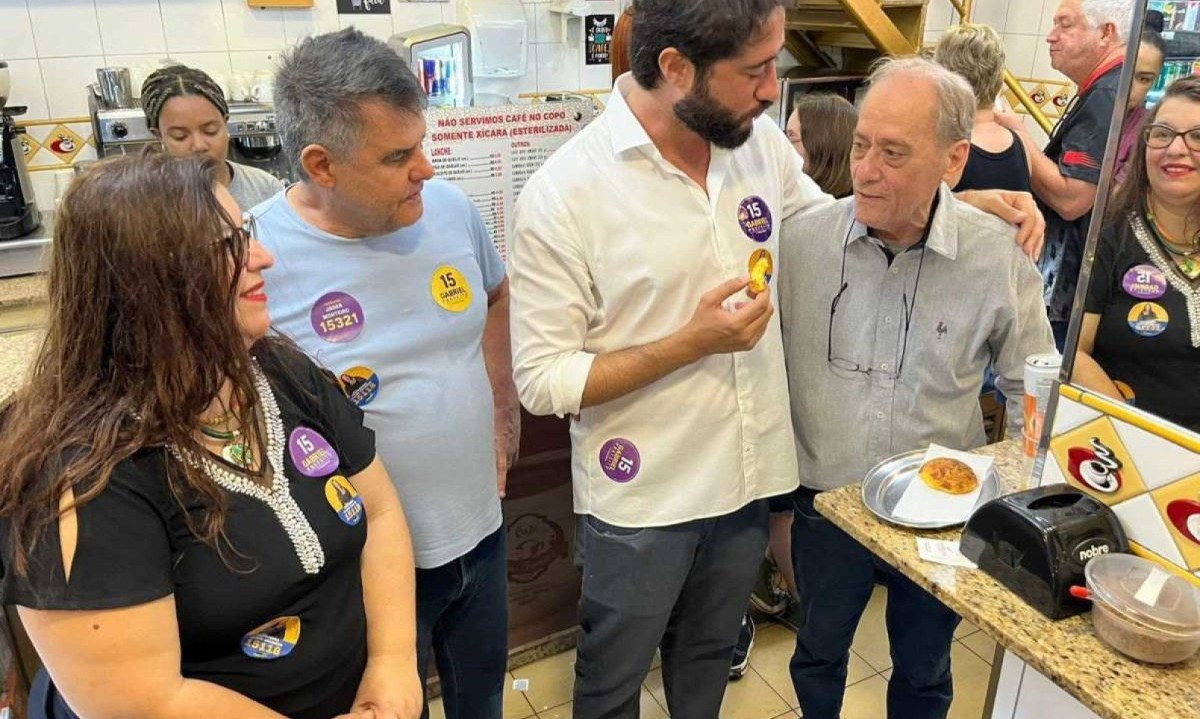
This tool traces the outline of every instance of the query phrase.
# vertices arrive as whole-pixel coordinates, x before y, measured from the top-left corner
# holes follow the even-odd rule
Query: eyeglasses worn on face
[[[234,259],[240,258],[243,262],[248,257],[251,240],[256,239],[256,227],[254,217],[248,214],[243,217],[243,226],[235,228],[231,228],[228,234],[213,242],[213,244],[223,244]]]
[[[1173,143],[1176,137],[1182,137],[1187,148],[1193,152],[1200,152],[1200,127],[1195,127],[1182,131],[1178,131],[1169,126],[1161,124],[1151,124],[1143,129],[1143,141],[1146,147],[1153,149],[1165,149]]]

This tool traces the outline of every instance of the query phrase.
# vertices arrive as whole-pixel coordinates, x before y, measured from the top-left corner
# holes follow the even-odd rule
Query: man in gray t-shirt
[[[944,719],[951,703],[950,647],[958,616],[813,510],[816,493],[860,481],[878,460],[935,443],[966,451],[986,442],[978,399],[985,368],[994,363],[998,385],[1010,402],[1010,419],[1019,422],[1024,359],[1031,354],[1053,351],[1053,339],[1041,300],[1041,279],[1033,262],[1016,247],[1013,228],[956,200],[941,179],[966,163],[975,102],[967,81],[930,61],[906,58],[876,69],[859,115],[851,157],[854,196],[785,222],[780,246],[779,307],[801,483],[794,498],[793,553],[797,585],[805,609],[790,670],[805,719],[835,719],[840,711],[850,646],[856,626],[878,580],[888,585],[888,629],[895,664],[888,691],[888,715],[893,719]]]

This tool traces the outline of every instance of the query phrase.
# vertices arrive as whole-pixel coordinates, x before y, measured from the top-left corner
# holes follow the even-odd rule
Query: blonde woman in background
[[[966,165],[960,172],[946,178],[947,183],[956,191],[979,189],[1001,189],[1013,191],[1031,192],[1029,159],[1023,145],[1015,132],[1000,125],[995,118],[994,103],[1002,87],[1006,58],[1002,41],[994,29],[985,25],[963,24],[948,29],[937,44],[934,61],[964,77],[972,87],[977,103],[975,118],[970,139],[970,152]]]

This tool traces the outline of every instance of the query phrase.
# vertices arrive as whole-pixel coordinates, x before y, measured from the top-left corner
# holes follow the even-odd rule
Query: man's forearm
[[[497,413],[519,414],[519,403],[513,377],[510,326],[510,303],[506,279],[496,297],[490,302],[482,342],[482,348],[485,366],[492,388]]]
[[[1064,176],[1056,162],[1047,157],[1037,145],[1025,127],[1021,126],[1016,131],[1026,149],[1030,163],[1030,173],[1031,185],[1035,195],[1044,203],[1065,219],[1070,221],[1078,218],[1090,210],[1095,198],[1095,185]]]
[[[592,363],[582,397],[581,407],[590,407],[614,400],[644,387],[700,359],[701,355],[689,346],[680,335],[676,333],[658,341],[622,350],[598,355]]]

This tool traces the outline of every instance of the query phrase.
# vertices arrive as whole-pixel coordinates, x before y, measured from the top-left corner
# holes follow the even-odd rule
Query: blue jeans
[[[887,691],[888,718],[895,719],[945,719],[953,697],[950,656],[953,633],[961,619],[935,598],[868,551],[865,547],[817,513],[813,506],[814,491],[801,487],[795,495],[792,548],[797,586],[804,610],[804,623],[797,633],[797,644],[789,667],[804,719],[839,719],[852,640],[877,580],[888,587],[886,619],[894,667]]]
[[[501,719],[507,656],[507,593],[506,526],[502,525],[464,556],[436,568],[416,570],[418,665],[423,686],[426,679],[431,656],[436,659],[446,719]],[[429,713],[427,704],[421,715],[426,719]]]

